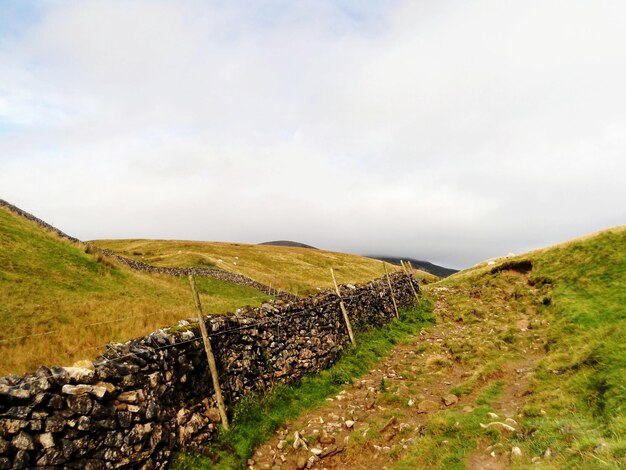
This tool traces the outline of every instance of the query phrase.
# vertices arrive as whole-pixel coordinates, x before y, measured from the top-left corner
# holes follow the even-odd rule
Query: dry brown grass
[[[96,357],[108,341],[121,341],[140,336],[164,326],[174,325],[177,321],[194,315],[192,296],[187,279],[134,272],[96,253],[88,253],[84,245],[69,242],[4,208],[0,208],[0,327],[0,375],[36,369],[39,365],[70,364],[77,359]],[[257,305],[269,296],[253,289],[213,279],[199,278],[197,284],[206,313],[224,313],[246,304]]]
[[[290,247],[213,242],[160,240],[96,240],[96,245],[157,266],[211,266],[233,272],[239,273],[266,284],[297,294],[313,293],[318,287],[333,287],[329,269],[334,268],[338,283],[363,283],[382,276],[384,272],[382,262],[367,257],[329,251]],[[434,281],[437,277],[416,269],[415,274],[419,279]],[[389,270],[398,270],[401,268],[387,264]]]

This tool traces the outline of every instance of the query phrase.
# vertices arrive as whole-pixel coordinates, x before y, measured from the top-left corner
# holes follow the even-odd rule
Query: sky
[[[549,245],[626,222],[626,1],[491,1],[227,0],[108,0],[104,1],[0,0],[0,197],[81,239],[118,238],[186,239],[254,243],[285,238],[336,251],[413,257],[456,268],[465,268],[486,259]]]

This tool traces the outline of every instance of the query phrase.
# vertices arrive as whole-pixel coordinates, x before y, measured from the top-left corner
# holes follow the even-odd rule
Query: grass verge
[[[317,374],[305,377],[298,384],[279,384],[268,394],[247,397],[234,406],[232,412],[232,428],[228,433],[221,430],[217,439],[206,448],[203,454],[179,452],[172,463],[172,468],[183,470],[210,468],[223,469],[244,468],[255,447],[262,443],[288,420],[323,403],[326,398],[337,393],[344,383],[348,382],[366,373],[398,343],[406,340],[434,321],[431,303],[423,301],[414,308],[401,313],[400,319],[394,320],[384,327],[357,334],[357,346],[348,349],[334,366]]]

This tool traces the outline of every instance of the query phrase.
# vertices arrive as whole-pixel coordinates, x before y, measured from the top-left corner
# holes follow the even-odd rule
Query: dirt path
[[[439,323],[429,331],[423,330],[408,342],[397,346],[375,369],[342,390],[337,396],[328,399],[325,405],[298,418],[281,429],[258,449],[248,464],[250,469],[286,469],[303,468],[326,469],[384,469],[405,456],[411,447],[423,434],[425,423],[443,410],[470,413],[475,409],[478,392],[497,380],[502,383],[502,391],[491,404],[494,421],[506,421],[516,428],[518,416],[534,370],[541,357],[542,335],[530,326],[534,319],[532,302],[525,302],[535,293],[531,288],[521,294],[517,284],[525,285],[528,279],[515,273],[501,286],[489,286],[489,291],[470,286],[467,290],[436,288],[429,292]],[[506,468],[511,458],[510,447],[489,448],[488,443],[479,442],[477,448],[464,459],[468,469],[493,469]],[[494,363],[498,365],[491,371],[486,365]],[[460,393],[458,385],[466,388],[466,393]],[[457,395],[450,393],[455,386]]]
[[[524,402],[524,397],[528,392],[531,379],[538,362],[542,356],[534,354],[516,363],[509,363],[505,365],[503,375],[506,384],[500,397],[491,405],[494,415],[493,420],[502,421],[514,427],[519,429],[519,419],[521,408]],[[505,447],[495,446],[482,442],[466,459],[466,465],[469,470],[498,470],[508,468],[511,456]]]

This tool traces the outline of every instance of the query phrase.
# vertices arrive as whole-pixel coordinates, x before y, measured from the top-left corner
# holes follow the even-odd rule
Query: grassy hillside
[[[622,468],[626,460],[626,421],[624,406],[626,394],[626,227],[619,227],[556,246],[490,263],[483,263],[427,288],[441,321],[464,326],[462,338],[447,338],[445,344],[454,359],[474,370],[467,380],[449,390],[462,398],[466,396],[474,409],[471,413],[455,411],[443,412],[427,421],[425,436],[394,467],[401,469],[424,465],[440,468],[478,468],[482,466],[521,468]],[[502,417],[500,409],[515,410],[516,433],[500,433],[477,425],[492,420],[485,414],[495,411]],[[521,450],[521,456],[512,457],[509,451],[515,446]]]
[[[546,348],[547,356],[540,364],[534,382],[533,394],[525,409],[530,427],[536,427],[542,431],[541,440],[532,444],[549,447],[557,454],[559,464],[565,467],[581,462],[588,468],[615,468],[626,463],[626,337],[626,227],[621,227],[550,249],[534,253],[530,257],[535,263],[534,279],[553,284],[552,298],[544,299],[550,318]]]
[[[212,242],[189,241],[139,240],[96,240],[93,244],[157,266],[188,266],[215,267],[239,273],[266,284],[297,294],[312,293],[319,287],[332,287],[332,281],[328,268],[334,268],[339,283],[356,283],[365,282],[381,276],[384,272],[381,261],[354,255],[305,248],[264,245],[255,245]],[[436,276],[416,270],[416,277],[434,281]],[[388,269],[400,269],[390,265]]]
[[[90,254],[84,245],[72,243],[1,206],[0,208],[0,327],[0,375],[23,372],[45,364],[59,363],[67,365],[76,359],[95,357],[107,342],[123,340],[141,335],[195,314],[187,279],[141,274],[120,266],[98,254]],[[269,297],[256,290],[212,279],[197,279],[206,313],[222,313],[246,304],[256,305]],[[21,339],[15,339],[27,335],[39,335]],[[105,322],[97,325],[85,326],[97,322]]]
[[[313,446],[325,451],[332,447],[328,442],[341,443],[314,468],[468,469],[491,468],[593,469],[624,468],[626,457],[626,424],[623,405],[626,401],[626,226],[543,250],[482,265],[422,288],[424,300],[415,310],[402,312],[400,319],[383,329],[367,332],[334,368],[292,386],[279,385],[268,395],[244,400],[233,408],[232,432],[222,434],[202,455],[178,454],[173,468],[244,468],[251,457],[255,468],[293,468],[299,460],[310,458],[310,451],[292,446],[296,429]],[[437,322],[429,327],[418,320],[432,316]],[[349,430],[340,421],[350,416]],[[371,346],[385,343],[384,349]]]

